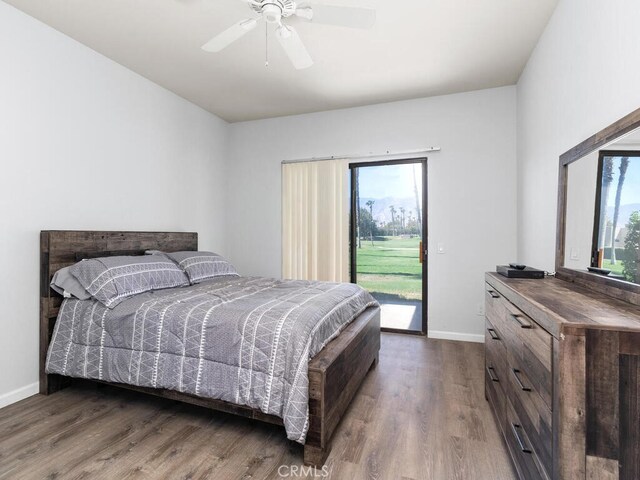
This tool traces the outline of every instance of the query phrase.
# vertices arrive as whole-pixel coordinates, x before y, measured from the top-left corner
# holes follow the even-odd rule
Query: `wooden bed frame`
[[[330,452],[330,441],[333,433],[369,370],[377,364],[380,345],[380,308],[372,307],[364,312],[309,362],[309,406],[310,424],[304,448],[304,464],[321,467]],[[71,383],[71,378],[45,373],[46,356],[59,309],[63,298],[48,286],[55,272],[84,258],[120,255],[139,255],[150,249],[166,251],[194,251],[198,249],[198,233],[155,232],[42,231],[40,244],[40,393],[47,395],[58,391]],[[283,425],[281,418],[262,413],[258,410],[218,400],[198,397],[174,391],[141,387],[105,382],[97,382],[142,392],[276,424]]]

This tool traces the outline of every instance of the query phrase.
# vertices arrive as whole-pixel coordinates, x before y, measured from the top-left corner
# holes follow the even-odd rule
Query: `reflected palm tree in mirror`
[[[611,238],[611,264],[616,265],[617,263],[615,242],[616,238],[617,227],[619,216],[622,191],[626,176],[626,174],[629,164],[629,157],[622,157],[619,169],[619,175],[614,208],[612,233]]]
[[[600,203],[600,218],[599,227],[600,229],[598,237],[598,250],[600,258],[598,260],[598,266],[602,266],[602,258],[604,251],[606,240],[606,233],[607,229],[606,214],[610,187],[613,180],[613,157],[604,157],[603,161],[602,180],[602,185]]]

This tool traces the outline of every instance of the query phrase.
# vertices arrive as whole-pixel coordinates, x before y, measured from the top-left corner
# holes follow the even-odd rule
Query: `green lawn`
[[[614,273],[621,274],[623,273],[623,269],[624,267],[621,261],[619,259],[616,263],[616,265],[612,265],[610,259],[603,259],[603,263],[602,268],[609,270],[610,270]]]
[[[357,249],[357,283],[376,295],[379,299],[385,295],[407,299],[420,300],[422,296],[422,266],[419,262],[419,238],[381,237],[386,240],[374,240],[373,247],[370,241],[362,240],[362,248]]]

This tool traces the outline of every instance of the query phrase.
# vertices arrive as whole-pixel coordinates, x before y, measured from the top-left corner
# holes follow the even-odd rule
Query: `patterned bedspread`
[[[308,361],[366,308],[377,304],[369,294],[356,285],[319,282],[280,280],[252,277],[223,277],[196,285],[138,294],[110,310],[95,300],[66,299],[62,304],[49,350],[46,369],[48,373],[156,388],[164,388],[248,406],[282,418],[289,439],[304,443],[308,427]]]

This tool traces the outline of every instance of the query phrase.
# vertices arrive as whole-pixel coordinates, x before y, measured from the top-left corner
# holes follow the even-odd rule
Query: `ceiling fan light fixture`
[[[282,13],[283,13],[282,9],[279,5],[275,4],[267,4],[262,7],[262,15],[265,21],[269,23],[280,23],[282,18]]]

